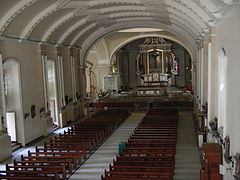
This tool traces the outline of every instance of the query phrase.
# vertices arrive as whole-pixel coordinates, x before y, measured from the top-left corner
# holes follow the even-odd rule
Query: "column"
[[[207,35],[203,37],[202,46],[202,65],[201,63],[202,67],[202,82],[201,87],[202,85],[201,90],[201,105],[205,105],[208,100],[208,51],[209,35],[208,37]]]
[[[64,79],[63,64],[63,59],[61,51],[61,48],[57,47],[57,64],[58,80],[59,87],[58,90],[59,88],[60,100],[60,107],[64,107],[66,106],[65,97],[65,92]]]
[[[197,57],[197,69],[196,67],[197,73],[197,105],[200,110],[200,106],[201,92],[201,47],[199,47]]]
[[[72,95],[73,103],[77,101],[76,92],[77,92],[77,88],[76,75],[76,65],[74,53],[74,49],[70,48],[72,49],[69,49],[70,62],[71,74],[71,79],[72,91]]]
[[[42,69],[40,70],[42,70],[42,74],[41,81],[43,82],[42,85],[42,89],[43,95],[41,99],[43,102],[40,103],[44,104],[45,113],[48,113],[49,110],[48,103],[49,105],[48,98],[49,100],[48,95],[48,75],[47,62],[46,47],[42,45],[40,45],[39,48],[38,52],[41,59],[40,60]]]
[[[40,63],[39,61],[39,66],[41,63],[42,70],[41,68],[42,75],[40,80],[41,84],[42,91],[40,96],[42,106],[40,110],[40,112],[41,116],[40,116],[43,123],[43,135],[47,136],[53,132],[52,119],[50,113],[49,105],[48,80],[48,71],[47,62],[48,60],[46,51],[46,47],[42,45],[41,44],[38,48],[38,52]]]
[[[81,84],[80,82],[81,86],[81,90],[82,94],[81,94],[83,99],[85,99],[86,95],[86,67],[88,66],[82,66],[78,67],[80,68],[80,78]]]
[[[2,118],[5,122],[6,121],[6,117],[5,113],[6,115],[5,105],[4,90],[4,86],[3,73],[2,60],[3,62],[1,48],[1,43],[0,45],[0,77],[1,75],[0,80],[0,90],[1,94],[0,92],[1,97],[0,100],[1,98],[0,105],[1,109],[0,116],[0,135],[1,137],[1,133],[3,129]]]
[[[201,45],[200,54],[200,68],[201,66],[200,70],[201,68],[200,75],[200,80],[201,78],[200,83],[200,100],[199,100],[200,102],[199,107],[200,105],[200,110],[202,110],[202,105],[204,104],[203,99],[204,99],[203,95],[204,97],[204,91],[203,93],[204,87],[204,68],[203,64],[204,65],[203,50],[203,45]]]
[[[79,67],[80,67],[80,49],[75,49],[75,54],[76,62],[75,60],[76,65],[75,63],[76,69],[75,67],[76,73],[76,88],[77,96],[78,100],[80,100],[79,96],[80,97],[82,93],[82,84],[81,80],[82,76],[81,75],[81,71]]]
[[[211,110],[212,112],[211,108],[212,110],[210,103],[211,105],[211,90],[212,86],[211,88],[212,84],[211,74],[212,68],[212,63],[211,58],[212,60],[211,53],[211,42],[209,42],[208,45],[208,94],[207,98],[208,104],[208,115],[207,119],[210,120],[211,120]]]
[[[143,58],[144,72],[144,74],[149,74],[149,65],[148,52],[142,52]]]
[[[93,88],[94,90],[93,84],[92,75],[93,71],[92,70],[92,65],[89,69],[89,77],[90,81],[89,79],[90,83],[90,92],[92,98],[93,96]]]
[[[197,62],[196,61],[192,61],[192,84],[195,97],[197,96]]]
[[[80,76],[81,92],[81,111],[80,109],[81,113],[80,111],[81,117],[82,115],[84,116],[88,116],[88,108],[86,106],[86,70],[87,66],[83,65],[81,65],[79,66],[80,72]]]
[[[194,96],[195,97],[194,101],[195,99],[194,103],[195,101],[194,106],[194,113],[197,114],[197,105],[196,101],[197,93],[198,89],[197,91],[197,63],[198,62],[194,61],[192,63],[192,81]]]
[[[59,117],[59,121],[60,127],[62,127],[66,126],[68,122],[67,115],[66,105],[65,96],[65,92],[64,77],[63,64],[63,60],[62,51],[63,51],[61,47],[56,47],[56,54],[57,60],[56,64],[57,68],[56,67],[57,71],[57,81],[58,93],[57,91],[58,97],[58,103]]]
[[[216,70],[217,64],[217,52],[216,27],[211,27],[211,34],[210,39],[211,43],[208,45],[209,53],[209,61],[208,65],[209,69],[208,74],[209,85],[208,92],[208,121],[212,120],[217,114],[217,68]]]

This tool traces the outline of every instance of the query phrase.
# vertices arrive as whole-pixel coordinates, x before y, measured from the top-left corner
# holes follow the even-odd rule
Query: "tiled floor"
[[[118,152],[118,144],[127,140],[139,123],[143,118],[145,115],[145,113],[132,113],[132,115],[114,132],[99,148],[70,178],[72,180],[100,180],[101,178],[102,173],[103,175],[105,169],[108,169],[110,163],[112,163]]]

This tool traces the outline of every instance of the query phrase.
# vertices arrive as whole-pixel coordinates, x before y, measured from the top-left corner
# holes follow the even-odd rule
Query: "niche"
[[[31,116],[33,119],[36,115],[36,109],[35,105],[32,105],[31,108]]]
[[[65,102],[67,106],[69,103],[69,96],[67,95],[65,95]]]

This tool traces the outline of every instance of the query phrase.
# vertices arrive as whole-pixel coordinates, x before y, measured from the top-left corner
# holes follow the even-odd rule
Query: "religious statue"
[[[226,136],[224,140],[224,147],[225,151],[224,154],[224,158],[226,163],[230,163],[232,159],[232,157],[230,155],[230,140],[229,136]]]
[[[112,62],[112,72],[115,73],[117,72],[117,62],[118,61],[114,60]]]
[[[240,154],[238,153],[234,156],[235,158],[235,178],[238,180],[240,179]]]

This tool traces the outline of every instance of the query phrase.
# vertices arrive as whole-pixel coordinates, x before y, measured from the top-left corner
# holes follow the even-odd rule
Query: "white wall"
[[[20,142],[24,145],[43,135],[45,131],[43,128],[45,127],[43,122],[40,117],[40,109],[45,106],[44,101],[44,95],[42,67],[40,48],[37,43],[25,42],[26,41],[20,42],[14,40],[7,39],[1,42],[3,60],[10,58],[18,60],[20,65],[21,71],[22,102],[23,114],[18,116],[23,119],[23,115],[31,112],[31,106],[35,104],[36,110],[36,116],[33,118],[30,116],[23,120],[20,127],[18,127],[18,132],[21,132]],[[62,47],[60,50],[63,57],[64,79],[64,85],[65,93],[72,99],[72,90],[70,64],[70,49],[67,47]],[[44,50],[49,60],[57,61],[57,46],[47,45]],[[78,54],[76,48],[73,51],[73,56],[75,56],[76,64],[77,80],[75,81],[80,82],[79,63]],[[72,116],[69,116],[67,120],[73,120]],[[80,87],[78,82],[78,92],[80,93]]]
[[[44,105],[40,97],[43,97],[43,93],[41,87],[41,83],[39,82],[41,78],[41,63],[39,54],[37,52],[37,45],[30,43],[20,43],[16,41],[4,41],[2,44],[2,49],[3,59],[12,58],[18,60],[20,64],[22,95],[23,113],[29,113],[31,110],[31,106],[34,105],[36,106],[36,114],[35,118],[28,117],[27,119],[23,120],[23,124],[19,125],[17,131],[19,136],[20,131],[24,131],[23,135],[21,136],[20,141],[24,145],[29,142],[41,136],[42,134],[42,123],[40,119],[40,115],[39,111]],[[17,118],[21,119],[23,115],[21,114]]]
[[[10,59],[5,60],[3,64],[3,68],[4,74],[5,84],[7,91],[6,96],[5,94],[6,111],[9,112],[14,112],[15,114],[15,122],[6,122],[12,124],[7,124],[8,130],[9,135],[11,136],[11,140],[14,141],[18,140],[20,141],[24,141],[24,135],[23,137],[24,132],[23,123],[23,112],[22,108],[21,89],[20,65],[17,60],[9,58]],[[16,124],[16,126],[12,126]]]
[[[226,108],[227,123],[226,124],[226,134],[230,135],[231,146],[230,150],[232,155],[234,155],[238,152],[240,152],[240,143],[239,139],[240,135],[239,133],[240,123],[240,82],[239,78],[240,68],[240,51],[239,47],[240,37],[240,5],[235,5],[227,16],[227,17],[222,20],[219,24],[217,28],[217,43],[218,53],[221,48],[223,48],[226,50],[227,62],[228,63],[227,68],[227,77],[226,75],[227,83],[227,91],[226,89],[227,94],[226,99],[227,99]],[[229,180],[233,179],[229,171],[224,177],[225,180]],[[222,102],[217,102],[220,103]]]

